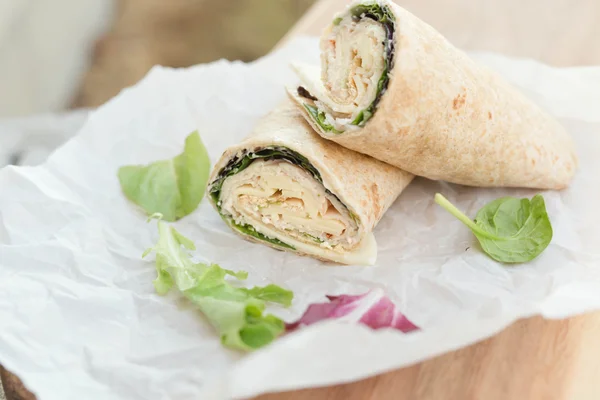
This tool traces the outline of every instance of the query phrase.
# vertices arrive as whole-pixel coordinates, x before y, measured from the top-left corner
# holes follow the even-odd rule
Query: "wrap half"
[[[385,212],[412,179],[412,175],[368,156],[344,148],[315,134],[291,102],[287,101],[260,121],[251,134],[242,142],[227,149],[215,165],[208,186],[209,198],[225,222],[237,233],[247,239],[279,249],[345,264],[372,264],[376,261],[377,247],[372,231]]]
[[[473,186],[507,186],[558,189],[563,188],[570,182],[578,163],[572,139],[559,123],[493,72],[478,64],[452,45],[437,31],[402,8],[389,1],[359,1],[351,4],[348,9],[337,16],[320,37],[321,66],[294,65],[302,86],[288,88],[289,95],[295,100],[306,119],[321,136],[420,176]]]

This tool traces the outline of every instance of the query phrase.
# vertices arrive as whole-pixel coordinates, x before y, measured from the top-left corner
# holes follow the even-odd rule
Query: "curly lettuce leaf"
[[[266,345],[283,333],[285,329],[285,323],[275,316],[263,314],[267,302],[290,306],[294,293],[272,284],[262,287],[245,288],[233,286],[226,278],[229,276],[242,280],[247,277],[247,272],[224,269],[215,264],[194,263],[187,251],[196,249],[193,242],[181,234],[174,228],[158,220],[159,239],[156,245],[145,252],[143,256],[155,251],[157,275],[154,284],[157,293],[163,295],[175,287],[201,311],[220,336],[223,345],[230,348],[246,351],[254,350]]]
[[[292,331],[300,327],[310,325],[328,319],[337,319],[352,323],[361,323],[373,329],[392,328],[405,333],[420,329],[404,316],[382,289],[374,289],[366,293],[359,295],[326,296],[330,301],[326,303],[321,303],[311,304],[300,318],[296,321],[292,323],[286,324],[286,331]]]
[[[183,153],[170,160],[163,160],[154,162],[148,165],[135,165],[121,167],[118,172],[118,176],[123,192],[128,199],[140,207],[149,215],[156,213],[161,213],[166,221],[175,221],[189,214],[195,210],[203,197],[210,171],[210,162],[208,154],[197,131],[190,134],[186,139]]]

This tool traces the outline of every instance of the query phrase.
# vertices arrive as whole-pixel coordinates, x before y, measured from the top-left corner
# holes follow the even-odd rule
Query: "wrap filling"
[[[387,88],[389,80],[389,73],[393,67],[395,19],[389,7],[375,3],[364,3],[353,7],[347,12],[334,20],[329,32],[323,35],[321,41],[321,69],[308,66],[294,66],[296,72],[303,83],[297,90],[298,95],[304,99],[304,107],[315,122],[323,131],[338,134],[350,129],[354,129],[364,126],[376,111],[377,105]]]
[[[340,252],[347,252],[356,248],[360,240],[360,230],[357,219],[337,197],[324,187],[320,173],[316,169],[305,157],[285,147],[273,146],[250,151],[245,151],[230,160],[211,184],[209,190],[222,218],[231,226],[246,235],[269,242],[280,247],[295,250],[300,243]]]

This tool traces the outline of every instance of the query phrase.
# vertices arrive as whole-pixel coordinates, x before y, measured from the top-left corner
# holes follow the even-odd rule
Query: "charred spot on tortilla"
[[[312,95],[311,95],[309,91],[304,88],[303,86],[299,86],[297,89],[297,91],[298,95],[302,97],[313,101],[317,101],[318,99]]]

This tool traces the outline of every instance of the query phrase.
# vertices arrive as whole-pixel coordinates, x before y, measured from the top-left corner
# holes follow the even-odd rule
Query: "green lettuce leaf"
[[[144,166],[140,165],[126,166],[119,168],[118,176],[123,192],[128,199],[140,207],[149,215],[156,213],[161,213],[166,221],[175,221],[189,214],[195,210],[203,197],[210,171],[210,159],[198,132],[193,132],[186,138],[184,152],[170,160],[161,160]]]
[[[221,213],[221,217],[231,226],[238,231],[242,233],[273,244],[277,246],[290,249],[295,250],[295,247],[279,240],[278,239],[269,237],[257,231],[252,225],[246,224],[240,224],[235,222],[231,217],[225,216]]]
[[[317,107],[304,103],[303,105],[309,113],[313,119],[324,131],[328,132],[332,132],[336,134],[344,133],[336,129],[330,124],[326,120],[326,116],[324,111],[318,109]]]
[[[470,228],[480,243],[483,250],[494,260],[506,263],[517,263],[530,261],[543,252],[551,241],[553,234],[551,223],[546,210],[544,200],[541,195],[534,196],[531,200],[508,197],[499,198],[489,203],[479,210],[474,221],[461,212],[444,197],[438,193],[435,197],[436,202]]]
[[[357,19],[364,18],[362,17],[370,18],[383,24],[391,23],[395,23],[395,19],[394,15],[388,6],[377,4],[379,3],[367,1],[361,4],[358,4],[350,9],[349,11],[352,16]]]
[[[193,242],[165,223],[158,220],[159,239],[156,245],[145,252],[144,257],[152,251],[156,254],[157,277],[154,282],[156,291],[162,296],[175,287],[201,311],[220,336],[222,344],[227,347],[247,351],[251,351],[266,345],[283,333],[285,329],[285,323],[277,317],[263,314],[267,301],[289,306],[293,298],[292,292],[272,284],[262,287],[245,288],[233,286],[225,277],[229,276],[242,280],[247,277],[247,272],[227,270],[215,264],[194,263],[187,251],[196,249]]]

